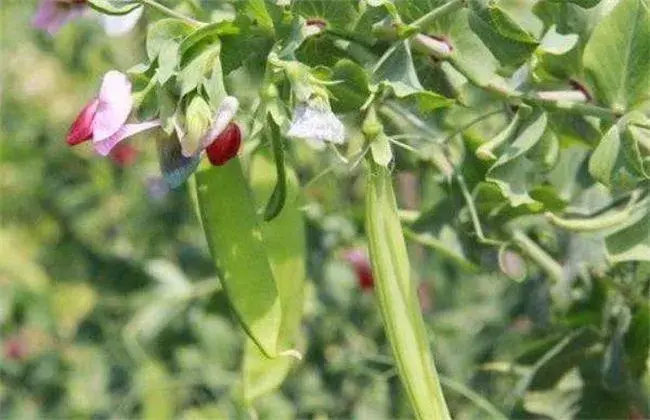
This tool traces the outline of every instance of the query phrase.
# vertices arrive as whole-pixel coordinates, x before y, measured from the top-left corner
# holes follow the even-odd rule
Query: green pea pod
[[[399,376],[405,387],[416,417],[420,419],[450,419],[433,360],[417,296],[416,285],[411,282],[407,251],[399,219],[389,170],[369,160],[367,167],[366,220],[370,254],[379,305],[385,328],[396,362]]]
[[[268,222],[272,220],[280,214],[285,204],[287,192],[287,185],[283,144],[284,139],[280,135],[279,128],[275,123],[271,115],[267,114],[268,137],[272,146],[275,163],[276,175],[277,181],[272,193],[268,199],[264,214],[264,221]]]
[[[305,262],[306,256],[305,229],[303,215],[299,208],[299,184],[294,172],[290,167],[285,166],[287,194],[286,204],[274,220],[262,224],[263,237],[277,286],[282,310],[282,320],[278,340],[278,355],[294,348],[302,316],[306,270]],[[274,390],[281,384],[289,371],[292,359],[288,357],[267,358],[259,351],[252,341],[248,340],[245,349],[243,367],[243,394],[245,402],[249,405],[258,397]],[[273,193],[276,180],[273,175],[275,164],[269,154],[265,151],[255,155],[251,163],[251,185],[257,203],[265,203]]]
[[[243,173],[239,159],[233,159],[225,165],[197,171],[196,176],[196,186],[199,208],[204,229],[211,253],[214,259],[230,304],[250,337],[267,357],[275,357],[281,321],[281,309],[278,291],[263,240],[263,232],[256,215],[256,208]]]

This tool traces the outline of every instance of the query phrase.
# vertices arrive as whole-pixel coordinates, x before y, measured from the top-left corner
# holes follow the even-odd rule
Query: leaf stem
[[[487,238],[484,234],[472,197],[461,173],[457,173],[456,178],[461,190],[463,196],[467,204],[476,235],[477,235],[480,242],[487,245],[493,245],[500,246],[504,244],[502,241],[495,240]]]
[[[157,10],[162,13],[168,16],[180,19],[193,26],[198,27],[206,24],[183,14],[167,7],[161,4],[154,0],[137,0],[143,5],[145,5]]]
[[[463,384],[445,376],[440,376],[439,378],[444,388],[451,390],[465,397],[486,413],[490,415],[490,418],[497,420],[507,420],[508,418],[495,407],[495,406],[482,396]]]
[[[432,10],[416,20],[412,22],[409,26],[418,32],[425,31],[430,26],[437,20],[441,17],[449,14],[454,12],[458,10],[464,6],[464,0],[451,0],[443,5],[433,10]]]
[[[522,251],[536,263],[556,282],[560,282],[563,278],[563,271],[561,266],[544,250],[524,233],[519,230],[513,230],[512,235],[513,241],[517,244]]]
[[[607,121],[615,121],[620,115],[611,109],[589,104],[582,103],[578,101],[558,100],[553,98],[541,97],[537,94],[525,94],[518,92],[512,92],[498,86],[489,83],[485,83],[475,78],[456,58],[452,56],[447,59],[453,66],[459,72],[472,84],[505,100],[514,105],[525,103],[529,105],[536,105],[551,110],[559,110],[568,112],[574,114],[594,116]]]

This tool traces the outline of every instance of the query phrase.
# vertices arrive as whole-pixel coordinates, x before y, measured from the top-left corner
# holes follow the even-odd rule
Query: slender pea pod
[[[370,254],[379,305],[386,331],[396,362],[399,376],[407,391],[416,417],[420,419],[450,419],[430,349],[424,323],[418,302],[416,287],[411,281],[407,251],[397,212],[397,207],[389,170],[369,160],[367,167],[366,220]]]
[[[284,166],[283,171],[286,175],[286,203],[276,217],[271,221],[262,223],[263,237],[277,286],[282,310],[281,324],[278,339],[278,355],[290,353],[295,346],[302,316],[306,270],[306,254],[305,231],[303,216],[299,208],[299,187],[297,178],[294,172],[289,166]],[[248,339],[245,349],[243,367],[243,395],[245,402],[249,405],[258,397],[272,391],[280,385],[289,371],[293,358],[287,357],[267,358],[259,351],[252,341]],[[272,176],[275,166],[271,157],[265,151],[255,155],[251,163],[251,186],[258,205],[267,202],[276,189],[276,179]]]
[[[556,226],[568,230],[576,232],[592,232],[614,228],[618,227],[622,228],[634,224],[643,218],[650,210],[650,199],[644,199],[623,209],[617,211],[613,211],[599,216],[588,218],[575,219],[562,218],[550,212],[545,214],[549,221]]]
[[[263,233],[256,214],[256,206],[243,173],[240,161],[236,158],[222,166],[196,171],[196,186],[199,210],[208,244],[230,304],[250,337],[267,357],[276,357],[281,318],[280,298],[263,239]]]

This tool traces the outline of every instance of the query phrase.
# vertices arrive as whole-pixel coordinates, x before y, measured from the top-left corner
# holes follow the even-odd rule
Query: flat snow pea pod
[[[371,261],[379,305],[388,338],[395,358],[399,376],[406,389],[417,419],[450,419],[435,367],[418,301],[416,287],[411,281],[407,251],[397,211],[397,207],[392,184],[390,171],[368,159],[367,171],[366,212],[366,223]]]
[[[199,208],[208,244],[220,275],[223,286],[231,305],[249,336],[266,356],[275,358],[281,319],[281,310],[278,292],[266,249],[263,242],[263,233],[256,214],[256,206],[243,173],[239,159],[233,159],[225,165],[202,170],[196,172],[196,185]]]
[[[286,203],[273,220],[262,223],[263,238],[276,282],[282,309],[282,319],[278,341],[278,356],[295,348],[304,306],[304,288],[306,276],[306,245],[304,219],[300,209],[298,180],[292,168],[286,165],[283,171],[286,175]],[[294,360],[290,357],[280,357],[270,359],[261,354],[252,341],[248,339],[245,349],[243,367],[243,395],[247,404],[251,404],[256,398],[274,390],[280,385],[286,376]],[[269,153],[263,151],[255,155],[251,162],[251,186],[258,205],[266,203],[272,195],[276,184],[275,165]]]

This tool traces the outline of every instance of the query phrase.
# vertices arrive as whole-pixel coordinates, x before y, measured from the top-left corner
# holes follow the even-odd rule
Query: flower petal
[[[344,142],[345,134],[345,130],[343,124],[325,104],[314,102],[310,103],[301,103],[296,107],[293,119],[286,136],[307,140],[311,145],[321,148],[324,141],[340,144]]]
[[[102,156],[107,156],[116,145],[123,140],[136,134],[161,125],[159,120],[152,121],[135,124],[127,124],[118,129],[118,131],[108,138],[98,142],[94,142],[95,151]]]
[[[124,125],[132,109],[133,101],[131,94],[131,84],[125,74],[112,70],[105,74],[101,87],[99,95],[99,105],[93,125],[93,141],[98,142],[104,140],[113,135]]]
[[[157,142],[160,168],[163,178],[170,188],[176,188],[184,183],[199,165],[201,158],[201,154],[197,152],[196,156],[188,157],[183,156],[179,141],[173,136],[171,137],[161,137],[157,138]]]
[[[362,290],[369,290],[373,288],[374,282],[371,265],[367,252],[357,248],[353,248],[345,252],[343,256],[346,261],[351,264],[354,269],[357,276],[357,280],[359,285]]]
[[[51,36],[70,20],[80,17],[86,9],[86,4],[72,4],[62,3],[55,0],[44,0],[40,5],[32,21],[32,25],[37,28],[47,31]]]
[[[98,99],[95,99],[87,104],[80,112],[71,126],[67,136],[67,143],[72,146],[79,144],[92,138],[93,130],[93,120],[96,114],[99,103]]]
[[[107,35],[112,36],[121,36],[131,31],[137,24],[143,12],[144,7],[139,7],[124,15],[112,15],[102,14],[101,16],[102,24]]]
[[[239,106],[239,103],[236,97],[228,96],[223,100],[214,116],[213,123],[210,129],[203,138],[202,143],[202,148],[204,149],[214,142],[215,139],[224,131],[236,114]]]

